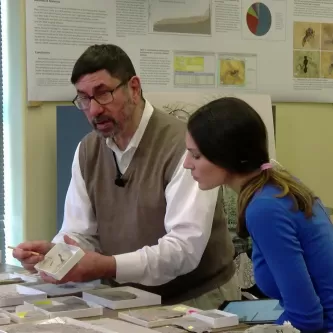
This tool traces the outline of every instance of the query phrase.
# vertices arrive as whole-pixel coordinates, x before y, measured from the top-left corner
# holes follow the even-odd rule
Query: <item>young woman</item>
[[[253,243],[253,252],[252,256],[255,279],[258,286],[268,297],[278,299],[284,311],[277,323],[288,321],[296,328],[303,331],[318,331],[327,332],[333,329],[333,226],[320,200],[300,181],[286,171],[275,167],[269,162],[267,131],[261,118],[253,108],[240,99],[228,97],[213,101],[202,107],[189,118],[186,140],[188,154],[183,167],[191,170],[193,178],[197,181],[201,190],[208,190],[221,185],[227,185],[238,193],[238,233],[243,237],[251,236]]]

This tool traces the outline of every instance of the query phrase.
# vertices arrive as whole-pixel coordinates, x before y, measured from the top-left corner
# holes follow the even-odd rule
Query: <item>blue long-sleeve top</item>
[[[282,190],[272,185],[267,185],[256,193],[246,209],[245,215],[247,228],[253,242],[253,248],[252,257],[255,279],[258,286],[268,297],[278,299],[284,311],[276,323],[280,324],[286,321],[290,321],[294,327],[302,331],[313,331],[323,329],[329,331],[333,331],[333,226],[320,201],[316,200],[313,206],[314,217],[306,219],[304,212],[293,210],[293,200],[289,197],[275,198]]]

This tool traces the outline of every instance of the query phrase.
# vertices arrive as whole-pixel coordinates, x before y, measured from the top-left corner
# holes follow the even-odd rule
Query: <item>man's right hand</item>
[[[29,242],[25,242],[18,245],[13,251],[13,257],[20,261],[23,267],[27,270],[33,272],[35,271],[34,267],[36,264],[44,259],[44,255],[55,245],[51,243],[46,241],[31,241]],[[41,255],[32,254],[31,251],[35,252]]]

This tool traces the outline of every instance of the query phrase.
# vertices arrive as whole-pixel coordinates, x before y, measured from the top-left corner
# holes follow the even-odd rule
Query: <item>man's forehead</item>
[[[76,89],[78,93],[86,94],[90,94],[91,92],[95,93],[93,92],[99,91],[105,89],[110,89],[111,91],[111,87],[109,85],[102,83],[91,84],[87,83],[89,84],[80,85],[76,85]]]
[[[110,89],[114,86],[118,84],[118,80],[114,78],[113,78],[105,71],[98,71],[98,72],[87,74],[81,77],[75,85],[77,92],[85,93],[90,94],[97,90],[105,88]]]

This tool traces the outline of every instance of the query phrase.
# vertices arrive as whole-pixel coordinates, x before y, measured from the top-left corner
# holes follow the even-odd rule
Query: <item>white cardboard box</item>
[[[19,284],[29,282],[36,282],[38,281],[36,277],[30,277],[22,275],[21,275],[14,273],[0,273],[0,279],[1,281],[6,280],[17,279],[19,279],[23,280],[21,282],[7,283],[0,284],[1,285],[15,284]]]
[[[96,319],[87,321],[91,324],[102,327],[106,329],[109,329],[114,331],[118,333],[133,333],[131,332],[140,333],[156,333],[158,332],[149,328],[138,326],[134,324],[126,322],[121,320],[106,318],[102,318],[100,319]]]
[[[0,307],[9,306],[20,305],[24,303],[24,301],[46,299],[47,295],[46,293],[29,287],[23,286],[19,284],[14,284],[10,285],[4,285],[0,286]]]
[[[219,328],[233,326],[239,325],[239,319],[237,315],[227,312],[214,309],[213,310],[209,310],[196,312],[191,312],[191,316],[196,318],[207,323],[208,324],[213,328]]]
[[[82,258],[86,254],[81,248],[63,243],[56,243],[52,248],[45,256],[45,259],[34,266],[38,272],[43,272],[57,280],[61,280]]]
[[[11,319],[8,315],[4,313],[0,313],[0,325],[5,325],[10,324],[11,320]]]
[[[5,315],[9,317],[13,322],[17,323],[21,323],[46,319],[50,318],[45,314],[45,313],[35,308],[34,306],[30,305],[18,305],[20,306],[7,307],[0,309],[1,312]]]
[[[126,311],[122,311],[118,312],[118,318],[144,327],[151,328],[165,326],[171,324],[175,319],[189,314],[193,311],[201,311],[198,309],[194,308],[181,304],[170,306],[155,307],[144,309],[135,309]],[[149,320],[145,319],[147,313],[150,317],[155,315],[159,318]],[[172,311],[169,313],[163,311]]]
[[[105,288],[99,289],[83,292],[82,297],[84,299],[101,305],[108,308],[113,309],[120,309],[149,306],[156,305],[161,305],[161,296],[156,294],[155,294],[135,288],[126,286],[127,287]],[[123,300],[112,300],[110,296],[115,291],[125,292],[133,294],[137,297],[133,299]]]
[[[249,333],[274,333],[278,332],[285,333],[301,333],[298,329],[294,328],[291,324],[287,323],[285,323],[282,325],[270,324],[256,325],[249,328],[244,332]]]
[[[0,332],[11,332],[9,333],[15,332],[17,328],[29,326],[28,331],[33,333],[33,328],[37,325],[45,325],[45,330],[50,332],[50,328],[47,327],[47,325],[52,324],[59,324],[64,325],[64,329],[66,330],[66,325],[71,325],[66,332],[71,333],[76,332],[74,333],[80,332],[80,328],[84,328],[89,329],[93,332],[99,333],[117,333],[112,330],[97,325],[93,325],[87,322],[74,319],[66,317],[56,317],[58,318],[49,319],[33,322],[8,325],[1,327]],[[71,328],[75,325],[75,329]],[[38,331],[41,331],[40,326]]]
[[[34,306],[37,310],[41,311],[46,314],[50,318],[62,317],[79,318],[84,318],[98,316],[103,316],[103,306],[99,305],[92,302],[86,301],[81,298],[73,296],[68,296],[66,297],[61,297],[51,298],[44,300],[40,300],[29,302],[30,301],[25,302],[26,305],[30,305]],[[61,302],[69,299],[83,301],[90,307],[88,308],[83,308],[76,309],[74,304],[72,310],[60,311],[48,311],[48,309],[42,306],[53,306],[65,304]]]
[[[27,282],[33,282],[31,283],[42,281],[42,280],[38,273],[18,273],[14,272],[9,274],[15,277],[18,277]]]
[[[46,283],[36,284],[30,287],[44,292],[46,292],[49,297],[58,297],[71,296],[75,294],[81,294],[81,295],[74,295],[77,296],[81,296],[82,292],[85,291],[92,290],[101,287],[101,283],[99,279],[94,281],[83,283],[76,283],[70,282],[63,284],[56,284]]]

